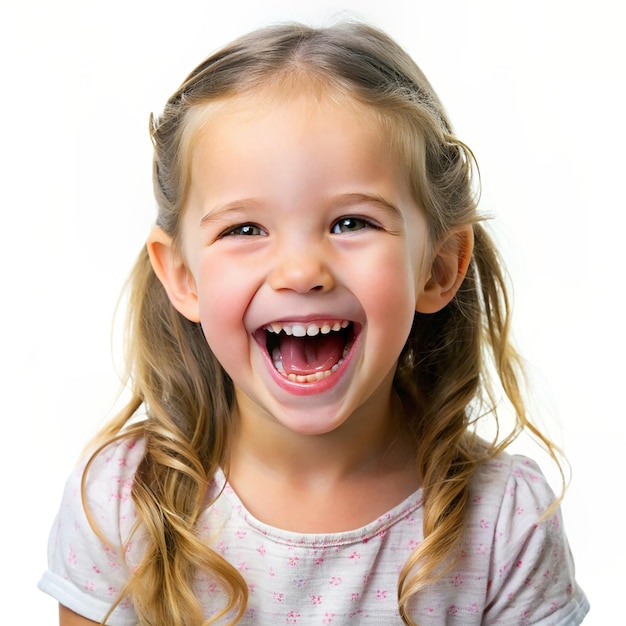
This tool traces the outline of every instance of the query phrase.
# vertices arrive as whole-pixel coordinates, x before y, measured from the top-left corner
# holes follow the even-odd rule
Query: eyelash
[[[261,227],[255,224],[251,223],[243,223],[245,224],[240,224],[230,227],[221,233],[220,238],[231,236],[240,236],[244,237],[257,236],[263,236],[267,234],[265,230]],[[254,230],[259,231],[255,233],[242,232],[246,230]]]
[[[370,228],[377,230],[381,229],[380,225],[370,219],[360,216],[355,216],[347,215],[338,219],[331,225],[330,230],[331,234],[344,234]],[[221,238],[236,236],[246,237],[261,236],[266,236],[267,232],[259,225],[252,223],[242,223],[230,227],[224,230],[218,237]],[[350,228],[348,223],[359,224],[359,228]],[[348,227],[346,231],[335,230],[343,225]]]
[[[347,216],[343,216],[334,222],[331,227],[331,234],[342,234],[342,232],[355,232],[367,228],[372,228],[378,230],[382,227],[370,219],[360,216],[353,216],[349,215]],[[361,227],[354,229],[355,228],[350,228],[346,231],[335,232],[335,228],[342,224],[346,225],[347,222],[357,222],[361,223]]]

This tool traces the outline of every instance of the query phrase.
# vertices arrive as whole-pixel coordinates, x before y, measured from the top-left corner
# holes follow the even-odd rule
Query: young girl
[[[557,502],[534,462],[503,450],[525,428],[556,457],[554,446],[528,421],[521,396],[519,359],[510,344],[507,294],[497,254],[477,214],[473,154],[453,133],[440,102],[421,71],[393,41],[375,29],[354,23],[319,29],[297,25],[273,27],[249,34],[209,58],[191,73],[152,124],[158,218],[132,274],[129,308],[129,374],[133,395],[127,407],[102,431],[86,460],[69,480],[50,540],[49,567],[39,586],[59,600],[61,625],[342,624],[580,624],[589,608],[577,584]],[[474,433],[477,422],[495,419],[499,389],[517,414],[512,434],[488,444]]]

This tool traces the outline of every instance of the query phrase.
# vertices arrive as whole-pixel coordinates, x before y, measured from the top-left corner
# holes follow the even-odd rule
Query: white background
[[[0,588],[3,610],[21,616],[11,623],[46,625],[56,623],[56,602],[35,589],[44,566],[47,535],[61,495],[62,484],[84,442],[111,411],[117,389],[121,330],[111,327],[117,296],[153,219],[147,114],[158,110],[187,73],[211,51],[251,28],[271,21],[293,19],[320,25],[345,10],[387,30],[415,57],[439,93],[461,138],[473,148],[482,170],[483,212],[495,215],[494,228],[503,245],[515,286],[515,334],[537,382],[536,406],[548,433],[564,445],[573,468],[573,479],[564,504],[566,526],[577,563],[578,577],[593,606],[586,625],[614,624],[623,601],[624,575],[622,448],[624,437],[624,268],[624,63],[626,56],[617,2],[459,0],[398,2],[393,0],[297,3],[293,1],[129,1],[14,1],[0,10],[0,130],[2,329],[2,555],[3,583]]]

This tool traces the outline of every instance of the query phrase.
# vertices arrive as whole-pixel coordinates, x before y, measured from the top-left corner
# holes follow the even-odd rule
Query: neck
[[[238,426],[229,447],[229,474],[235,482],[244,467],[273,477],[277,480],[310,485],[317,483],[332,483],[383,471],[398,471],[410,465],[415,457],[414,450],[405,428],[401,404],[394,393],[387,395],[385,400],[358,410],[345,422],[331,432],[313,435],[302,434],[291,431],[269,416],[253,414],[249,411],[245,401],[240,401],[237,408]]]
[[[360,527],[388,511],[417,489],[419,482],[415,466],[415,447],[405,428],[401,404],[394,395],[387,394],[386,401],[357,411],[338,427],[326,434],[306,435],[293,432],[267,416],[251,415],[239,403],[238,428],[231,442],[227,472],[229,482],[249,512],[258,519],[272,526],[296,532],[339,532]]]

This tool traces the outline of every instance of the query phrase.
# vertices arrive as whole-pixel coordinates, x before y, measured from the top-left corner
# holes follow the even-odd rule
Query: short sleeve
[[[542,517],[556,498],[536,463],[526,458],[513,456],[512,470],[504,492],[502,503],[495,529],[488,595],[484,623],[490,625],[512,625],[574,626],[581,623],[589,608],[587,600],[575,580],[574,564],[564,530],[560,508],[546,518]]]
[[[135,441],[122,440],[101,451],[89,469],[86,482],[86,499],[89,510],[102,538],[93,529],[86,515],[81,493],[81,482],[85,464],[81,464],[67,479],[61,504],[50,533],[48,547],[48,568],[39,582],[39,588],[76,613],[99,623],[120,594],[128,578],[133,557],[141,547],[127,541],[136,519],[136,513],[130,496],[134,474],[143,454],[143,446]],[[106,623],[112,626],[125,626],[138,623],[135,613],[128,600],[123,600]]]

